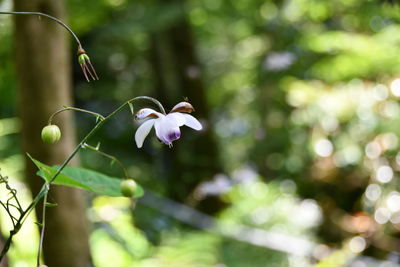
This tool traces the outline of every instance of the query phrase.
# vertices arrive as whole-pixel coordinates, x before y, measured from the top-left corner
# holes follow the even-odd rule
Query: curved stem
[[[166,115],[166,112],[164,108],[160,102],[154,98],[146,96],[140,96],[129,100],[119,107],[122,108],[126,105],[129,104],[137,100],[147,100],[151,101],[157,105],[161,112],[165,115]]]
[[[3,202],[0,202],[0,205],[5,209],[8,214],[8,215],[10,218],[13,225],[13,227],[15,227],[15,223],[14,221],[15,217],[11,214],[9,210]]]
[[[44,13],[38,12],[25,12],[7,11],[9,12],[4,11],[0,11],[0,14],[19,15],[34,15],[43,16],[48,18],[58,23],[62,26],[73,36],[77,43],[78,47],[79,48],[77,49],[82,48],[81,43],[79,39],[73,31],[63,22],[59,19]]]
[[[51,115],[48,121],[48,124],[51,125],[53,118],[58,114],[64,111],[71,110],[77,111],[90,114],[95,116],[100,119],[103,120],[105,119],[105,117],[98,113],[82,109],[73,107],[64,107],[64,108],[57,111]]]
[[[87,144],[84,144],[84,147],[87,148],[88,148],[110,159],[118,164],[123,171],[124,173],[125,179],[129,179],[127,170],[121,161],[117,158],[111,155],[97,149],[97,148]]]

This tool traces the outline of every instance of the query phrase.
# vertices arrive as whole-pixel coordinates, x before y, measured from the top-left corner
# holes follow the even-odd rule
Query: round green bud
[[[81,65],[89,61],[90,60],[87,54],[80,54],[78,57],[78,61],[80,65]]]
[[[132,179],[127,179],[123,181],[122,181],[120,185],[120,189],[122,194],[127,197],[133,197],[136,191],[137,187],[137,186],[136,182]]]
[[[58,142],[60,140],[61,136],[61,132],[58,126],[56,125],[48,125],[42,129],[41,136],[43,142],[47,144],[54,144]]]

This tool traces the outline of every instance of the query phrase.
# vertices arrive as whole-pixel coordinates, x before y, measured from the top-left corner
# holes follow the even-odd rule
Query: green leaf
[[[37,175],[43,178],[47,181],[49,181],[57,171],[58,169],[59,168],[54,168],[47,165],[33,158],[28,154],[28,155],[35,165],[38,167],[39,171]],[[54,182],[54,184],[64,185],[69,186],[82,188],[88,190],[90,189],[86,186],[87,185],[81,183],[77,180],[67,176],[62,173],[58,175],[58,176]]]
[[[46,207],[55,207],[59,205],[57,203],[53,203],[47,202],[46,205]]]
[[[128,102],[129,107],[132,115],[134,114],[134,108],[132,103],[130,102]]]
[[[67,166],[63,170],[57,177],[54,181],[53,184],[75,187],[87,190],[98,194],[118,197],[123,196],[120,190],[120,183],[123,181],[119,178],[113,177],[91,170],[83,168],[78,167],[74,167]],[[61,166],[55,166],[51,167],[39,161],[34,159],[29,155],[28,155],[34,163],[39,169],[38,175],[47,181],[51,181],[50,180],[60,167]],[[134,196],[135,198],[142,196],[144,192],[142,188],[139,185]]]

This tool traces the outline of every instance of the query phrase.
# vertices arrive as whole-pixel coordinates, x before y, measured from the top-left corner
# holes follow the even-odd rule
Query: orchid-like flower
[[[190,113],[194,111],[193,107],[190,103],[186,102],[181,102],[176,105],[173,108],[167,115],[165,115],[154,110],[149,108],[145,108],[138,111],[135,116],[135,119],[139,120],[143,120],[147,119],[137,130],[135,135],[135,139],[137,147],[141,148],[145,139],[149,133],[152,127],[154,126],[156,135],[159,140],[164,143],[170,147],[172,147],[172,142],[180,138],[181,133],[179,127],[185,125],[189,127],[198,131],[202,129],[202,126],[198,120],[192,116],[185,113]]]

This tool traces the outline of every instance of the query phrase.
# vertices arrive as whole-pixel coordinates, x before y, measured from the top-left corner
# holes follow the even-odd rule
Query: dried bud
[[[120,189],[122,194],[127,197],[133,197],[136,191],[137,187],[137,186],[136,182],[132,179],[127,179],[123,181],[122,181],[120,185]]]
[[[58,142],[60,140],[61,136],[61,132],[58,126],[56,125],[48,125],[42,129],[41,136],[43,142],[47,144],[54,144]]]
[[[78,55],[78,61],[81,67],[85,77],[88,82],[90,81],[88,74],[89,74],[92,80],[97,80],[99,79],[95,70],[92,64],[91,63],[89,56],[86,53],[84,49],[80,48],[79,48],[77,53]]]

